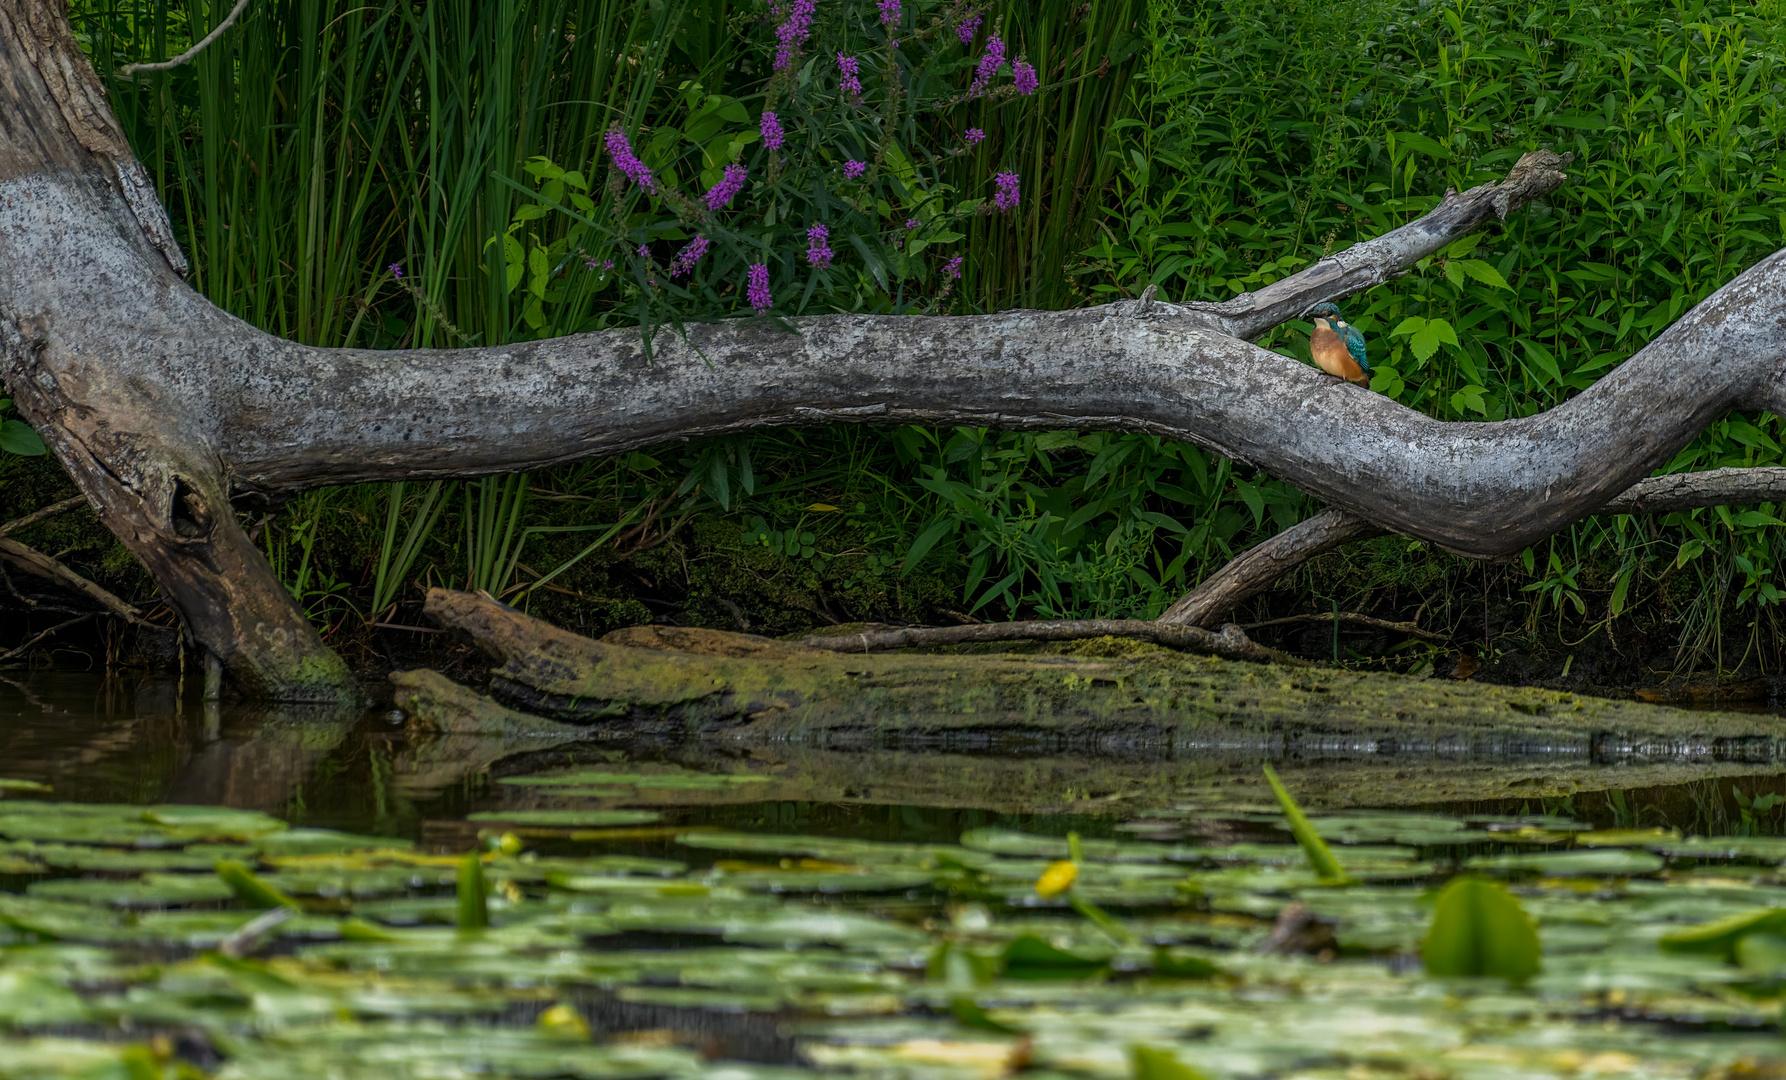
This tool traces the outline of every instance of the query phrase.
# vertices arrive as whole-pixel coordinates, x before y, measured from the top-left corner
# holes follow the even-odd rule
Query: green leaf
[[[1499,883],[1473,876],[1456,877],[1440,892],[1422,949],[1422,959],[1428,974],[1438,976],[1497,976],[1521,981],[1537,973],[1541,965],[1541,949],[1536,928],[1518,901]]]
[[[1318,877],[1326,884],[1349,884],[1350,879],[1330,850],[1269,765],[1264,765],[1263,772],[1277,799],[1288,822],[1291,831]]]
[[[1389,333],[1391,337],[1412,335],[1421,332],[1426,326],[1427,322],[1425,318],[1417,316],[1408,316]]]
[[[1728,960],[1734,958],[1739,941],[1750,933],[1786,933],[1786,908],[1759,907],[1662,935],[1657,942],[1662,950],[1671,952],[1716,954]]]
[[[1024,933],[1013,939],[1000,954],[1002,974],[1011,979],[1068,979],[1083,978],[1100,972],[1108,965],[1105,959],[1082,956],[1056,947],[1034,933]]]
[[[1156,976],[1172,978],[1191,979],[1211,978],[1222,974],[1222,970],[1214,964],[1198,956],[1175,953],[1162,945],[1154,950],[1153,971]]]
[[[960,1025],[971,1029],[1008,1034],[1019,1034],[1020,1030],[992,1019],[981,1006],[970,997],[962,996],[950,999],[950,1011]]]
[[[27,424],[19,420],[7,419],[0,422],[0,450],[20,456],[41,456],[47,452],[47,448],[39,435]]]
[[[902,561],[901,576],[909,573],[946,533],[952,532],[955,524],[952,519],[945,518],[935,522],[918,536]]]
[[[1497,269],[1491,264],[1483,260],[1464,259],[1451,262],[1472,279],[1498,289],[1511,290],[1511,287]]]
[[[1130,1047],[1131,1077],[1135,1080],[1205,1080],[1204,1074],[1184,1064],[1172,1052],[1136,1044]]]
[[[299,903],[278,889],[262,881],[244,864],[238,861],[225,859],[217,861],[214,868],[217,875],[227,885],[245,907],[259,909],[283,907],[297,911],[301,910]]]
[[[1557,363],[1551,352],[1541,344],[1531,338],[1521,338],[1521,342],[1529,361],[1528,370],[1535,369],[1534,374],[1538,375],[1540,384],[1554,386],[1562,384],[1562,377]]]
[[[456,885],[457,898],[456,923],[460,931],[471,931],[482,930],[488,927],[487,890],[481,859],[475,850],[466,854],[459,866]]]

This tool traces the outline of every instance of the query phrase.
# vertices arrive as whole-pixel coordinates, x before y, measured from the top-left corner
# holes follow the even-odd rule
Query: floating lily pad
[[[1466,868],[1488,870],[1503,873],[1529,872],[1553,877],[1572,876],[1619,876],[1654,873],[1666,864],[1662,857],[1645,851],[1622,849],[1599,850],[1519,853],[1472,857],[1465,862]]]
[[[768,782],[773,778],[752,774],[635,773],[595,770],[581,770],[569,773],[500,778],[499,783],[523,786],[558,787],[614,787],[619,786],[650,789],[721,790]]]
[[[645,824],[660,820],[659,813],[643,810],[518,810],[481,812],[468,815],[466,821],[504,823],[519,826],[585,828]]]

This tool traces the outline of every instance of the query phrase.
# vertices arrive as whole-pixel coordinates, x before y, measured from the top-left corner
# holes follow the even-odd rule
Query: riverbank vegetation
[[[309,344],[383,348],[497,343],[645,321],[659,330],[753,307],[747,267],[762,264],[776,313],[973,311],[1094,304],[1157,285],[1166,299],[1224,299],[1421,214],[1445,192],[1498,178],[1522,152],[1541,145],[1576,154],[1571,182],[1554,197],[1348,305],[1370,343],[1377,391],[1444,420],[1496,420],[1538,412],[1594,383],[1698,301],[1786,240],[1780,155],[1782,48],[1778,2],[1665,4],[1178,3],[1153,0],[976,7],[935,3],[824,5],[778,74],[794,13],[719,0],[649,5],[622,0],[345,5],[298,1],[254,10],[191,65],[113,82],[113,106],[155,182],[205,295],[261,327]],[[483,588],[561,625],[592,633],[657,618],[779,635],[831,623],[1061,617],[1149,618],[1235,553],[1319,509],[1294,488],[1191,447],[1144,435],[838,427],[749,432],[500,479],[328,489],[246,514],[269,559],[334,645],[371,661],[376,624],[410,621],[424,584]],[[1396,536],[1359,543],[1304,567],[1238,621],[1351,610],[1440,630],[1448,645],[1312,622],[1259,631],[1268,641],[1315,656],[1405,669],[1629,686],[1675,672],[1770,674],[1778,669],[1779,529],[1773,506],[1587,520],[1506,565],[1482,567]],[[228,5],[181,7],[82,0],[74,24],[100,71],[177,52],[223,17]],[[153,587],[99,525],[63,517],[20,537],[147,603]],[[1779,462],[1777,418],[1728,416],[1670,462],[1670,471]],[[72,493],[49,459],[0,455],[0,512],[9,519]],[[661,190],[614,178],[614,130]],[[1299,324],[1274,332],[1265,345],[1307,359]],[[727,163],[749,172],[742,192],[713,206]],[[697,217],[711,246],[676,275]],[[772,150],[764,111],[778,114],[787,149]]]

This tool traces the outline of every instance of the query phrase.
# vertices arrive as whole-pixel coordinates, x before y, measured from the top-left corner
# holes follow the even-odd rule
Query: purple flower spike
[[[970,146],[974,146],[984,140],[985,136],[984,130],[979,128],[971,128],[966,130],[964,137],[966,142]]]
[[[808,229],[809,247],[806,255],[809,262],[815,269],[824,269],[831,264],[834,254],[828,243],[828,228],[822,224],[816,224]]]
[[[776,29],[778,47],[772,70],[779,72],[789,67],[798,56],[801,47],[810,35],[816,5],[814,0],[792,0],[784,12],[780,4],[773,5],[772,12],[783,20]]]
[[[904,228],[908,230],[914,229],[918,227],[919,223],[918,219],[914,218],[907,218],[904,224]]]
[[[608,131],[606,138],[606,147],[613,161],[614,167],[631,179],[648,193],[655,193],[654,179],[650,170],[633,152],[625,135],[617,129]]]
[[[1035,68],[1025,61],[1018,61],[1014,64],[1013,71],[1015,88],[1020,95],[1028,96],[1036,92],[1039,87],[1039,78]]]
[[[768,150],[775,151],[781,149],[785,141],[785,134],[776,113],[771,111],[767,111],[762,114],[760,125],[760,132],[764,145]]]
[[[901,0],[877,0],[881,23],[886,26],[891,26],[899,23],[901,16]]]
[[[401,279],[404,275],[403,266],[398,263],[392,263],[387,269],[395,279]]]
[[[691,273],[694,267],[710,248],[710,241],[703,236],[696,236],[678,252],[671,262],[669,271],[672,278]]]
[[[642,243],[635,252],[639,257],[646,258],[650,258],[650,251],[647,244]]]
[[[606,271],[614,269],[615,265],[611,259],[604,259],[602,265],[602,269]]]
[[[985,51],[977,65],[975,75],[969,89],[970,96],[979,96],[983,94],[1005,61],[1005,45],[1001,38],[995,36],[988,40]]]
[[[971,45],[982,23],[982,16],[977,14],[957,25],[956,30],[959,40],[964,46]]]
[[[836,57],[840,75],[840,89],[850,103],[859,105],[862,99],[863,89],[859,76],[859,59],[838,52]]]
[[[942,270],[943,276],[948,279],[960,279],[964,263],[964,256],[957,255],[946,262]]]
[[[734,164],[725,167],[722,179],[707,192],[704,198],[705,203],[710,210],[718,210],[728,206],[744,186],[747,176],[747,171],[744,167]]]
[[[773,300],[770,288],[768,270],[766,264],[750,264],[747,276],[747,300],[756,312],[766,311],[772,306]]]
[[[846,179],[858,179],[865,175],[867,170],[867,163],[862,161],[846,160],[843,167],[843,172]]]
[[[995,206],[1002,211],[1012,210],[1020,204],[1019,176],[1013,172],[1001,172],[994,177],[997,190],[994,199]]]

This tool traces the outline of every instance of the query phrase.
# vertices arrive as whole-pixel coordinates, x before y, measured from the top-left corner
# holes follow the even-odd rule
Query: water
[[[1336,752],[1274,762],[1354,883],[1342,888],[1315,879],[1260,778],[1257,752],[1180,758],[873,752],[620,740],[519,751],[496,740],[416,734],[389,711],[216,708],[174,680],[47,673],[0,680],[0,778],[51,787],[0,795],[0,1079],[65,1075],[240,1080],[489,1076],[770,1080],[795,1074],[934,1080],[992,1080],[1017,1073],[1092,1078],[1755,1076],[1786,1066],[1776,1027],[1786,993],[1786,846],[1786,786],[1768,763]],[[1462,872],[1504,882],[1537,929],[1543,969],[1528,980],[1434,978],[1421,968],[1437,890]],[[259,917],[215,868],[232,859],[301,912]],[[1069,833],[1084,846],[1071,892],[1043,897],[1035,883],[1070,852]],[[1689,929],[1720,918],[1749,919],[1706,948]]]

